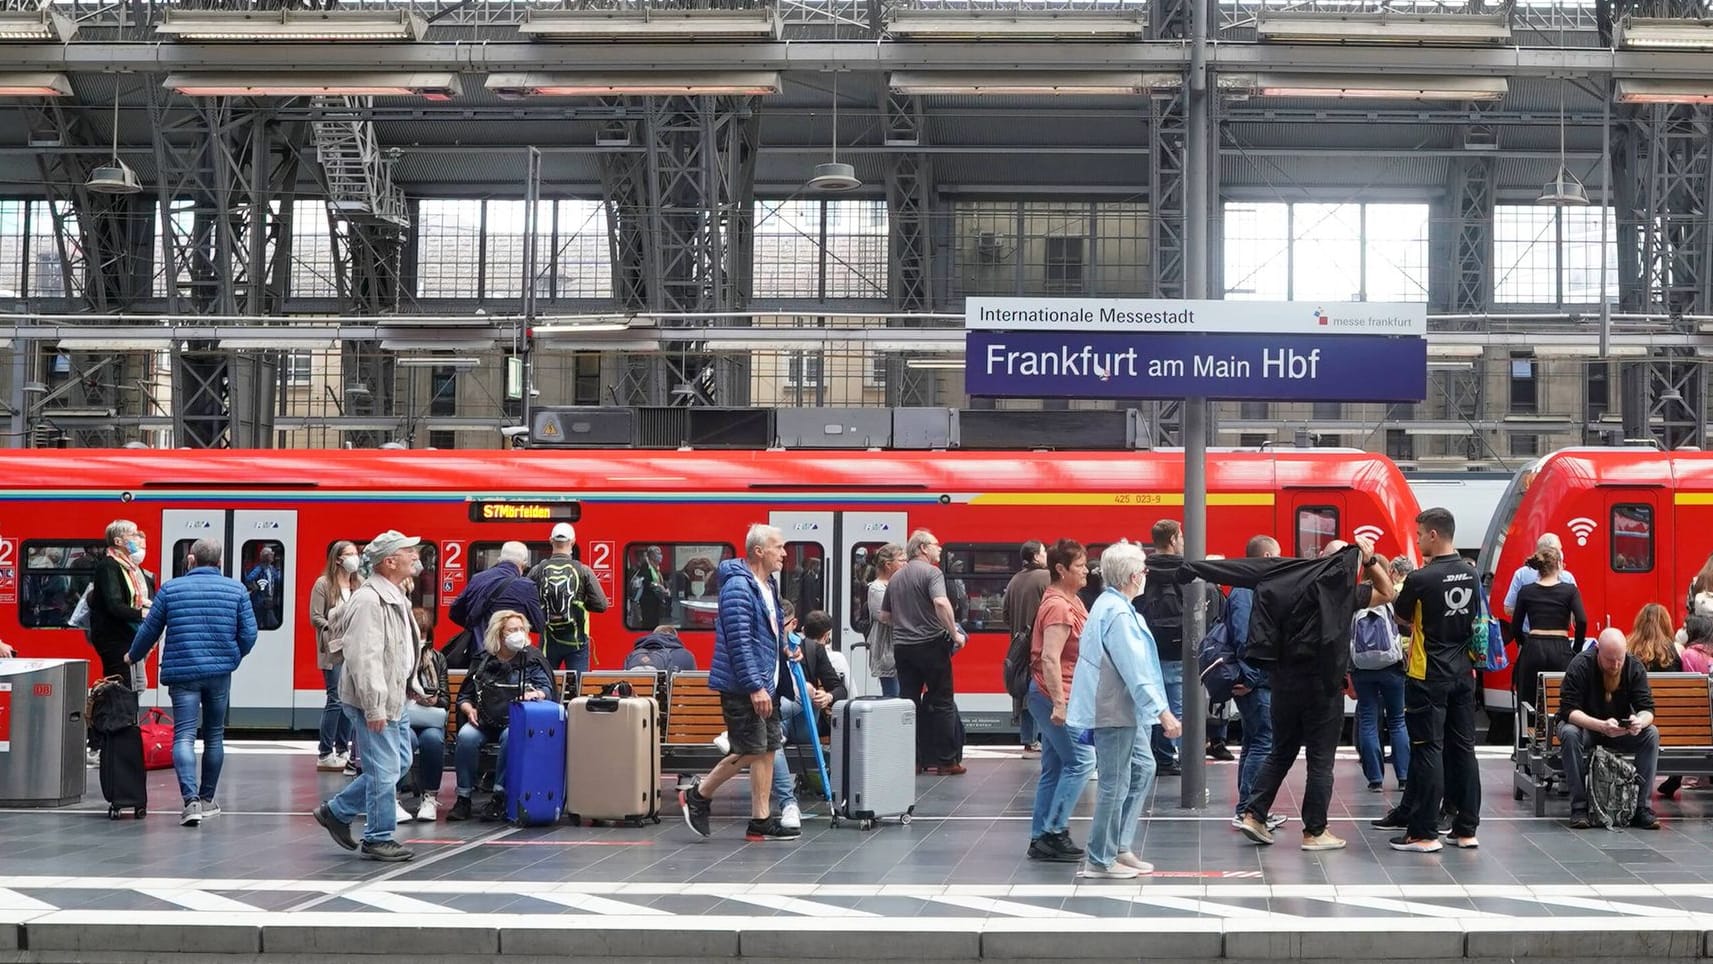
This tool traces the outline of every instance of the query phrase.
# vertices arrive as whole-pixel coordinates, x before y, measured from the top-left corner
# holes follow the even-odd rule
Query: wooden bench
[[[1659,731],[1661,745],[1657,776],[1713,774],[1713,697],[1707,676],[1690,673],[1657,673],[1648,675],[1655,705],[1653,726]],[[1536,700],[1520,702],[1517,741],[1513,751],[1514,773],[1513,797],[1517,800],[1532,797],[1535,816],[1545,816],[1547,792],[1564,782],[1556,719],[1564,673],[1541,673],[1535,683]]]
[[[663,728],[662,771],[678,774],[681,778],[710,768],[724,757],[711,741],[726,729],[720,703],[720,694],[708,686],[709,673],[705,671],[683,671],[671,675],[665,706],[666,712]]]

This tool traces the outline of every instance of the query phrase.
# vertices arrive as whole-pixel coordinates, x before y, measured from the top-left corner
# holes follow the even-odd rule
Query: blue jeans
[[[209,801],[213,799],[223,764],[223,743],[231,684],[230,673],[219,676],[172,684],[168,688],[173,707],[174,729],[172,756],[183,799],[186,803],[198,799]],[[200,789],[198,785],[194,743],[200,723],[205,729]]]
[[[416,752],[416,766],[417,788],[422,794],[434,794],[439,792],[443,780],[445,747],[445,731],[443,727],[412,727],[412,745]],[[407,782],[401,778],[401,784]]]
[[[878,677],[881,695],[887,698],[900,698],[900,690],[897,679],[894,675],[894,677]]]
[[[1019,711],[1020,739],[1020,744],[1026,747],[1039,741],[1041,737],[1040,728],[1037,724],[1026,695],[1024,704]]]
[[[1078,742],[1065,727],[1051,722],[1051,701],[1031,679],[1026,697],[1026,719],[1030,713],[1043,722],[1036,727],[1041,745],[1041,771],[1036,790],[1032,813],[1030,838],[1068,830],[1068,821],[1095,767],[1095,749]]]
[[[498,740],[498,760],[495,773],[494,792],[501,795],[504,791],[506,744],[509,727],[501,728],[496,733],[465,721],[458,731],[456,736],[454,765],[457,797],[469,797],[473,793],[477,779],[481,747],[486,743]]]
[[[1235,812],[1240,816],[1243,812],[1243,805],[1251,794],[1258,774],[1273,745],[1273,734],[1271,716],[1271,688],[1261,687],[1241,696],[1234,697],[1241,715],[1244,742],[1238,767],[1238,791]]]
[[[319,730],[318,752],[321,757],[336,752],[344,753],[349,750],[352,740],[352,731],[349,719],[345,716],[338,694],[338,690],[342,667],[336,667],[322,670],[326,694],[326,700],[321,719]]]
[[[1400,667],[1379,670],[1353,670],[1352,674],[1357,695],[1356,720],[1356,744],[1363,773],[1369,783],[1380,783],[1384,775],[1379,716],[1384,711],[1395,776],[1401,782],[1408,779],[1411,752],[1406,720],[1404,695],[1405,675]]]
[[[409,765],[412,757],[410,729],[406,721],[401,719],[388,722],[378,733],[369,729],[362,708],[344,703],[344,710],[353,727],[364,764],[363,772],[326,803],[333,817],[340,822],[349,823],[359,814],[365,814],[364,842],[373,843],[392,839],[396,826],[396,785],[400,775]]]
[[[1181,660],[1161,660],[1163,682],[1170,710],[1174,716],[1181,720],[1183,712],[1183,664]],[[1156,724],[1151,729],[1152,755],[1158,767],[1165,767],[1179,761],[1179,739],[1165,739],[1163,728]]]
[[[1148,741],[1142,738],[1142,730],[1136,726],[1093,728],[1094,750],[1098,775],[1098,789],[1092,824],[1087,845],[1087,858],[1090,863],[1105,867],[1111,867],[1118,853],[1132,850],[1141,808],[1153,783],[1156,769]]]
[[[777,708],[786,740],[812,755],[815,749],[809,746],[810,740],[807,718],[802,714],[800,706],[796,700],[780,699]],[[796,803],[793,776],[788,766],[784,746],[775,752],[772,786],[772,797],[774,812],[780,811],[786,806]]]
[[[578,648],[549,641],[545,646],[545,656],[551,669],[563,668],[580,673],[586,673],[589,669],[591,645],[586,643]]]

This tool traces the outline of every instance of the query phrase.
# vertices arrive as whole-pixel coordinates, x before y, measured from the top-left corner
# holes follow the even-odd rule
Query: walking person
[[[401,586],[421,572],[420,539],[389,529],[368,542],[363,555],[372,575],[351,595],[339,620],[344,632],[334,640],[344,661],[339,687],[342,705],[354,728],[365,767],[341,792],[315,809],[314,817],[343,849],[360,852],[364,858],[387,862],[409,861],[415,854],[396,842],[396,783],[411,760],[411,734],[404,713],[408,681],[417,662],[417,635],[411,604]],[[360,814],[367,815],[361,844],[352,836],[351,823]]]
[[[340,661],[327,650],[329,632],[332,620],[339,609],[362,583],[360,554],[356,545],[349,540],[338,540],[330,549],[324,573],[317,580],[310,591],[309,618],[316,632],[317,664],[323,677],[326,697],[319,728],[317,771],[342,772],[352,760],[353,731],[351,722],[344,712],[339,697]]]
[[[899,698],[899,690],[895,657],[892,640],[893,632],[891,624],[877,617],[883,607],[886,590],[890,580],[905,564],[905,548],[895,543],[889,543],[874,551],[875,578],[867,584],[867,612],[872,616],[867,639],[869,646],[869,672],[878,680],[882,697]]]
[[[1105,588],[1090,611],[1080,637],[1070,699],[1065,714],[1066,727],[1080,734],[1087,731],[1092,742],[1098,776],[1098,791],[1084,862],[1077,874],[1080,878],[1133,879],[1154,869],[1133,851],[1141,806],[1152,786],[1157,765],[1149,742],[1153,726],[1159,725],[1167,739],[1181,736],[1181,724],[1168,707],[1155,641],[1131,601],[1144,590],[1146,562],[1141,548],[1122,542],[1108,547],[1100,557]]]
[[[1095,767],[1095,749],[1078,741],[1067,728],[1066,720],[1079,652],[1079,642],[1089,615],[1077,593],[1087,582],[1088,568],[1086,550],[1074,540],[1060,538],[1043,557],[1053,580],[1043,593],[1037,613],[1031,621],[1030,674],[1026,712],[1038,719],[1037,732],[1041,738],[1041,769],[1032,810],[1030,840],[1026,855],[1032,859],[1075,863],[1086,854],[1069,836],[1069,819]]]
[[[1353,624],[1352,681],[1356,696],[1355,740],[1360,764],[1369,792],[1382,792],[1384,776],[1384,746],[1390,746],[1393,771],[1400,791],[1406,790],[1410,758],[1410,747],[1404,712],[1405,671],[1394,611],[1389,603],[1359,611]],[[1414,567],[1406,557],[1399,556],[1388,565],[1394,584],[1400,583]],[[1389,645],[1383,657],[1369,655],[1381,651],[1375,646],[1364,649],[1364,640],[1376,635],[1383,636]],[[1382,740],[1382,719],[1385,733]]]
[[[780,655],[786,638],[777,575],[783,567],[785,555],[783,532],[774,526],[757,524],[751,526],[745,538],[745,559],[727,559],[717,567],[719,601],[715,632],[715,647],[708,685],[721,693],[721,708],[730,750],[709,772],[681,791],[679,797],[687,825],[700,837],[711,837],[711,798],[718,788],[747,767],[750,771],[751,813],[745,836],[749,841],[794,840],[801,836],[800,829],[785,827],[769,806],[775,754],[784,744],[783,731],[774,696],[779,687]]]
[[[221,812],[214,799],[224,759],[223,741],[233,673],[257,641],[257,621],[245,585],[222,574],[222,543],[202,538],[192,544],[184,575],[167,582],[158,592],[125,657],[127,665],[141,662],[165,632],[159,676],[173,704],[173,763],[183,801],[180,825],[192,827]],[[205,735],[199,784],[194,744],[199,725]]]
[[[917,704],[917,769],[932,770],[946,777],[967,773],[963,763],[963,729],[956,704],[952,670],[952,656],[967,643],[967,636],[959,626],[940,566],[942,545],[932,532],[921,528],[910,535],[907,548],[908,562],[889,582],[878,618],[891,624],[900,694]]]

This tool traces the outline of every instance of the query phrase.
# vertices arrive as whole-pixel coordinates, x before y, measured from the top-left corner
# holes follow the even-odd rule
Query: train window
[[[1295,555],[1300,558],[1315,558],[1329,544],[1336,539],[1339,526],[1339,509],[1334,506],[1299,506],[1296,515]]]
[[[283,624],[283,599],[286,588],[284,573],[290,570],[284,544],[277,540],[251,540],[242,544],[239,558],[243,584],[248,591],[258,631],[278,630]]]
[[[853,547],[849,571],[850,576],[848,602],[849,624],[855,626],[872,625],[873,615],[868,608],[868,585],[878,577],[878,571],[873,561],[876,552],[887,543],[877,541],[861,543]],[[835,647],[841,644],[839,637],[835,634]]]
[[[70,540],[25,541],[21,550],[23,555],[18,602],[21,611],[20,622],[24,628],[67,628],[67,622],[79,599],[92,580],[94,565],[105,554],[105,547],[98,542],[89,543]],[[0,543],[0,574],[9,573],[20,561],[10,557],[11,543]],[[7,601],[4,590],[0,587],[0,601]]]
[[[408,587],[407,596],[414,609],[424,609],[431,630],[438,620],[438,543],[427,537],[423,537],[419,547],[419,558],[423,566],[422,574]],[[360,538],[351,540],[361,553],[366,545],[366,541]],[[330,543],[324,556],[330,554],[334,543]]]
[[[781,590],[785,599],[791,601],[796,611],[800,625],[809,612],[826,609],[825,578],[825,550],[818,542],[787,542],[784,547],[786,554],[781,576]]]
[[[471,544],[468,555],[471,577],[492,567],[498,562],[502,542],[483,542]],[[550,544],[546,541],[526,543],[531,555],[525,571],[552,555]],[[578,554],[573,550],[573,557]]]
[[[733,545],[718,543],[630,543],[625,548],[625,588],[624,611],[626,628],[637,630],[651,630],[660,625],[671,624],[688,630],[712,630],[717,610],[714,570],[721,561],[737,557]]]
[[[968,632],[1007,632],[1003,604],[1003,591],[1019,565],[1017,544],[949,544],[944,545],[942,565],[948,597],[960,625]]]
[[[1611,570],[1617,572],[1649,572],[1654,567],[1654,509],[1649,504],[1616,504],[1611,509]]]
[[[172,578],[180,577],[188,571],[187,562],[192,547],[196,540],[192,539],[181,539],[173,544],[170,556]]]

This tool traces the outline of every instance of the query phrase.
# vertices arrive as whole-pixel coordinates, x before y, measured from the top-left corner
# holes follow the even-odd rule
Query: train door
[[[1604,541],[1605,553],[1597,572],[1586,575],[1577,569],[1571,570],[1581,584],[1590,575],[1604,583],[1597,595],[1584,588],[1584,598],[1600,604],[1588,612],[1592,630],[1614,626],[1627,632],[1640,608],[1650,602],[1661,602],[1676,613],[1687,587],[1672,585],[1671,567],[1660,557],[1659,532],[1671,522],[1665,515],[1671,508],[1664,489],[1651,487],[1601,487],[1600,491],[1604,519],[1581,517],[1563,520],[1563,537],[1579,546],[1598,546]]]
[[[784,534],[787,555],[781,577],[781,593],[798,608],[799,623],[807,612],[820,608],[833,618],[835,647],[845,654],[849,665],[847,688],[852,695],[866,695],[873,686],[867,670],[867,650],[864,634],[856,630],[853,621],[866,625],[866,585],[874,576],[869,560],[875,550],[889,542],[903,542],[907,521],[905,513],[829,512],[773,512],[768,520]]]
[[[909,532],[907,514],[902,512],[847,512],[841,514],[839,530],[840,542],[837,558],[844,567],[842,583],[846,599],[841,618],[835,621],[835,631],[850,666],[847,690],[853,696],[878,695],[880,687],[869,671],[869,650],[865,633],[857,628],[870,626],[875,617],[868,607],[868,585],[876,576],[873,560],[877,550],[888,543],[905,544]]]
[[[244,582],[257,625],[258,643],[233,675],[228,722],[235,727],[287,728],[293,725],[294,631],[301,588],[296,585],[297,517],[295,510],[167,510],[162,513],[163,578],[183,576],[186,556],[195,540],[211,537],[223,546],[223,573]],[[155,695],[164,704],[164,693]]]
[[[1318,555],[1324,547],[1336,539],[1351,540],[1352,534],[1347,528],[1350,524],[1346,494],[1332,489],[1310,489],[1306,490],[1289,490],[1285,501],[1292,515],[1287,522],[1289,536],[1282,541],[1282,554],[1299,558],[1312,558]]]

